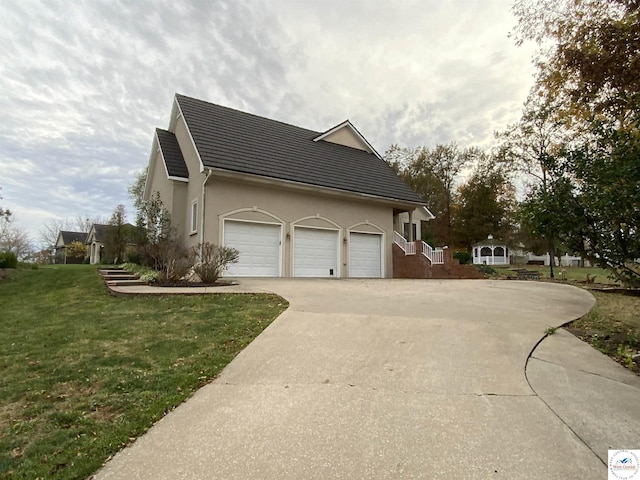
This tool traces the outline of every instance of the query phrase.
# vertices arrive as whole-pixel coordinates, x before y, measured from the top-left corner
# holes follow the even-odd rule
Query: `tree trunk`
[[[550,278],[554,278],[554,268],[553,270],[555,259],[555,251],[552,239],[548,239],[548,253],[550,262],[549,266],[550,270],[549,274]]]

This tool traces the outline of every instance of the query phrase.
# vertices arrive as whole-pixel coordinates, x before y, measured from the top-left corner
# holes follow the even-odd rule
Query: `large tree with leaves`
[[[525,174],[524,180],[529,192],[530,200],[527,210],[536,207],[545,211],[545,215],[523,215],[527,219],[521,227],[533,233],[543,237],[546,244],[546,250],[550,259],[554,259],[559,232],[548,223],[545,227],[531,223],[539,219],[547,218],[548,212],[552,211],[555,204],[552,193],[552,187],[564,173],[559,166],[558,156],[566,144],[565,131],[556,115],[557,107],[548,100],[540,89],[534,88],[524,105],[523,114],[519,122],[510,126],[498,136],[500,143],[498,159],[514,171]],[[553,261],[550,261],[550,277],[554,277]]]
[[[557,212],[563,219],[559,236],[576,248],[581,247],[588,258],[612,269],[618,278],[629,284],[640,285],[640,247],[637,233],[640,224],[638,216],[640,173],[640,77],[637,73],[640,69],[640,3],[634,0],[520,0],[513,8],[520,22],[515,34],[519,41],[534,40],[541,44],[536,88],[541,94],[546,108],[553,102],[551,110],[553,119],[572,136],[557,153],[555,160],[565,179],[571,181],[570,196],[564,196],[563,203],[570,206]],[[573,223],[569,217],[579,212],[579,222]]]
[[[454,241],[453,228],[453,209],[456,197],[459,176],[464,168],[480,155],[480,151],[474,148],[461,149],[454,143],[444,145],[438,145],[433,148],[421,147],[413,149],[409,148],[401,148],[395,145],[388,150],[385,155],[386,160],[398,173],[403,180],[417,193],[421,196],[435,217],[429,226],[431,234],[438,245],[449,245]]]
[[[455,243],[468,249],[475,243],[485,238],[490,234],[506,241],[512,241],[514,227],[513,215],[516,202],[515,191],[509,175],[502,164],[496,162],[492,157],[482,154],[479,159],[470,177],[462,184],[458,188],[457,200],[454,209],[454,227]]]
[[[529,40],[536,41],[541,47],[537,60],[538,70],[538,83],[553,97],[560,101],[562,106],[561,113],[570,120],[591,120],[594,115],[627,123],[638,120],[638,105],[640,101],[640,48],[640,3],[636,0],[520,0],[513,6],[519,25],[514,32],[518,42]]]

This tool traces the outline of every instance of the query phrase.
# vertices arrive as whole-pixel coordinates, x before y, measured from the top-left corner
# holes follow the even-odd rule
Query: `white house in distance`
[[[507,265],[510,263],[509,258],[509,249],[504,241],[493,239],[493,235],[489,235],[487,239],[473,245],[473,265]]]

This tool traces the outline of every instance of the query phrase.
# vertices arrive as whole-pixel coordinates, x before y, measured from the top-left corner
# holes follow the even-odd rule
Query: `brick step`
[[[465,265],[460,265],[458,260],[451,258],[451,249],[444,250],[444,264],[433,264],[423,255],[419,253],[412,255],[405,255],[405,253],[395,242],[393,245],[393,278],[400,278],[427,279],[481,279],[486,277],[473,266]]]

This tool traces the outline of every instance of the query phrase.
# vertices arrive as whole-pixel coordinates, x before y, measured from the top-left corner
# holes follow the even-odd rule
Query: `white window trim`
[[[191,202],[190,217],[190,235],[196,234],[197,232],[198,220],[197,213],[198,215],[198,203],[197,199]]]

